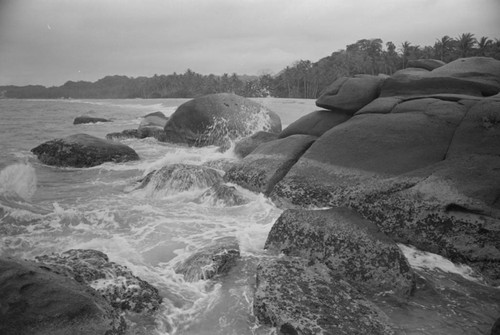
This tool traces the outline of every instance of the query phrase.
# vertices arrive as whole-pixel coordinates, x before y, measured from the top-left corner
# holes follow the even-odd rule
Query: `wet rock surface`
[[[314,266],[308,266],[307,261],[297,258],[283,257],[264,261],[257,267],[257,281],[253,307],[255,315],[260,322],[277,328],[278,332],[284,334],[395,334],[386,315],[377,307],[366,299],[354,288],[346,282],[340,279],[326,267],[318,264]]]
[[[409,297],[413,291],[415,286],[414,273],[405,257],[397,245],[384,234],[380,232],[376,225],[364,219],[354,211],[344,208],[336,208],[327,210],[286,210],[280,217],[273,226],[266,241],[265,248],[285,255],[304,258],[313,264],[317,263],[326,265],[331,271],[335,273],[365,294],[394,294],[401,297]]]
[[[106,300],[90,287],[58,273],[50,266],[33,262],[3,257],[0,262],[0,333],[8,335],[27,334],[103,334],[116,335],[125,333],[126,324],[117,311]]]
[[[102,139],[86,134],[76,134],[60,139],[51,140],[42,144],[31,150],[43,164],[64,167],[75,167],[79,168],[96,166],[108,162],[118,163],[137,160],[140,158],[135,151],[126,145]]]
[[[207,280],[226,273],[230,270],[240,256],[240,250],[237,239],[233,237],[227,237],[215,240],[213,243],[197,251],[186,259],[186,260],[176,266],[175,271],[177,273],[183,274],[186,281],[191,282],[202,280]]]
[[[74,125],[83,124],[93,123],[102,122],[110,122],[112,121],[104,118],[93,117],[89,116],[80,116],[75,118],[73,123]]]
[[[131,311],[136,313],[147,312],[152,312],[158,309],[162,301],[162,299],[157,289],[145,281],[133,275],[131,271],[126,267],[109,261],[107,255],[99,251],[88,249],[73,249],[59,254],[45,255],[36,257],[37,262],[50,266],[56,272],[67,277],[72,278],[78,282],[91,286],[105,298],[114,309]]]

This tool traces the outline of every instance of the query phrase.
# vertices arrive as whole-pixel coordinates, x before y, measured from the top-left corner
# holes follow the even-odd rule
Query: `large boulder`
[[[31,150],[43,164],[65,167],[92,167],[107,162],[113,162],[117,163],[138,160],[139,157],[135,151],[126,145],[84,134],[76,134],[65,138],[52,140],[44,143]]]
[[[227,146],[230,140],[247,137],[258,131],[266,131],[276,133],[281,132],[281,122],[278,115],[253,101],[233,94],[222,93],[203,96],[189,101],[181,105],[171,116],[165,126],[166,141],[176,143],[185,143],[189,145],[199,146],[214,145]]]
[[[291,256],[306,258],[311,263],[320,263],[325,265],[362,292],[372,294],[381,294],[389,292],[402,297],[408,297],[412,292],[415,286],[415,278],[408,262],[396,243],[381,232],[375,224],[364,219],[352,210],[344,208],[335,208],[326,210],[285,210],[273,226],[265,244],[265,249]]]
[[[387,335],[394,334],[393,328],[385,314],[348,283],[340,279],[333,272],[323,265],[308,266],[306,261],[299,258],[282,257],[263,261],[257,268],[256,289],[253,304],[254,314],[261,323],[271,326],[276,327],[279,334],[332,334],[345,335],[360,334]]]
[[[304,116],[292,123],[279,134],[279,138],[283,138],[297,134],[309,135],[319,137],[332,128],[348,120],[352,115],[349,113],[338,111],[318,110]]]
[[[26,335],[30,334],[47,335],[84,334],[124,334],[126,326],[124,321],[108,302],[93,289],[72,279],[56,273],[48,266],[32,262],[8,258],[0,258],[0,333]]]
[[[93,287],[109,302],[111,306],[119,310],[126,310],[138,313],[145,312],[151,312],[157,310],[161,304],[162,300],[157,289],[145,281],[133,275],[131,271],[126,267],[109,261],[108,256],[100,251],[88,249],[72,249],[60,254],[44,255],[35,258],[37,261],[45,265],[50,265],[54,271]]]
[[[440,60],[432,59],[419,59],[417,60],[409,60],[407,66],[413,68],[421,68],[426,70],[431,71],[446,64],[446,63]]]
[[[268,195],[272,190],[275,184],[285,176],[288,171],[316,139],[316,137],[305,135],[293,135],[286,138],[268,142],[262,144],[258,147],[249,155],[234,164],[234,166],[228,170],[224,177],[225,180],[232,182],[256,192],[261,192]]]
[[[234,152],[237,156],[241,158],[245,157],[258,147],[260,144],[275,140],[278,138],[278,134],[268,132],[260,131],[248,137],[242,139],[236,143],[234,148]]]
[[[235,265],[236,261],[240,256],[240,251],[237,239],[233,237],[218,238],[211,244],[197,251],[181,263],[176,265],[175,272],[178,273],[183,274],[185,280],[191,282],[210,279],[218,275],[222,275],[226,273]]]
[[[80,116],[75,118],[73,123],[74,125],[83,124],[93,123],[104,122],[110,122],[112,121],[104,118],[93,117],[89,116]]]
[[[317,99],[316,104],[319,107],[334,111],[343,111],[351,114],[351,115],[376,98],[377,98],[380,92],[380,87],[386,78],[380,76],[358,75],[356,77],[350,78],[343,77],[338,79],[328,87],[324,91],[321,96]]]
[[[436,76],[446,76],[468,80],[486,84],[487,85],[491,85],[497,88],[497,94],[500,89],[500,60],[487,57],[471,57],[467,58],[463,58],[455,60],[431,71],[431,75]]]

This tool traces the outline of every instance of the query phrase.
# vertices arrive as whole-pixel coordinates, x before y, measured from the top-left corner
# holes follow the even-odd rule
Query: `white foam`
[[[37,179],[35,170],[30,164],[15,164],[5,167],[0,173],[0,195],[19,197],[28,201],[34,194],[37,187]]]
[[[434,270],[457,274],[465,278],[465,279],[477,282],[484,282],[480,275],[476,273],[473,269],[466,265],[460,264],[456,264],[445,258],[439,255],[419,250],[412,246],[408,246],[403,244],[398,244],[399,248],[400,248],[412,267],[418,269],[436,271]]]

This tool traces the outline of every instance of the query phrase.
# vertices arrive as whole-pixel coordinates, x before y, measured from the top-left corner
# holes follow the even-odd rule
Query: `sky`
[[[235,73],[252,75],[273,74],[299,60],[310,60],[314,62],[361,39],[380,38],[385,42],[391,41],[397,45],[407,40],[414,45],[433,45],[437,39],[445,35],[456,38],[462,33],[471,32],[477,37],[486,36],[500,39],[500,0],[85,0],[0,0],[0,85],[18,85],[39,84],[47,86],[59,86],[70,80],[95,81],[107,75],[124,75],[132,77],[177,73],[183,73],[188,69],[203,74]]]

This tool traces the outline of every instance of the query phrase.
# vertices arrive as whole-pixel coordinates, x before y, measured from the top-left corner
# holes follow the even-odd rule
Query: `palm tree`
[[[403,69],[406,68],[407,58],[409,55],[409,54],[411,43],[407,41],[406,41],[402,43],[400,49],[402,53],[403,59]]]
[[[487,37],[485,36],[484,36],[480,38],[481,39],[477,42],[478,46],[478,55],[481,56],[485,56],[486,52],[486,51],[489,47],[493,45],[493,41]]]
[[[467,55],[473,48],[477,41],[474,37],[474,34],[470,33],[463,33],[463,34],[459,36],[456,40],[458,49],[462,58],[467,56]]]
[[[439,38],[435,44],[436,51],[439,53],[440,60],[444,62],[445,57],[450,50],[452,49],[453,45],[453,39],[447,35],[445,35],[440,40]]]

